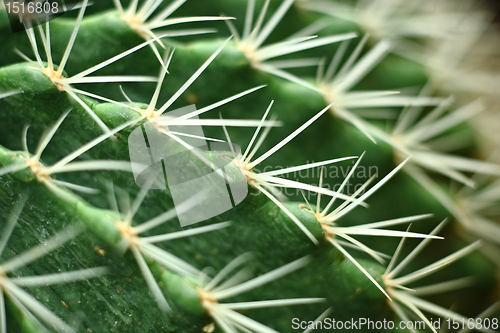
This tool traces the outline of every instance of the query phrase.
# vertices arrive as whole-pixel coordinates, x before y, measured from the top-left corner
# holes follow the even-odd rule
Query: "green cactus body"
[[[482,111],[483,105],[459,91],[459,103],[447,98],[456,86],[423,86],[428,82],[450,82],[432,75],[432,64],[421,61],[433,41],[450,42],[442,32],[453,30],[456,23],[441,12],[436,29],[427,28],[428,12],[404,1],[360,1],[357,13],[348,1],[287,0],[279,1],[229,0],[191,1],[100,1],[88,7],[85,0],[80,8],[24,32],[12,33],[5,11],[0,12],[0,323],[0,332],[296,332],[329,331],[326,324],[333,319],[345,325],[361,318],[373,322],[374,328],[386,332],[435,331],[429,324],[454,319],[484,323],[478,331],[498,330],[498,260],[500,232],[498,212],[484,213],[498,204],[500,166],[476,158],[478,135],[468,121]],[[210,210],[204,200],[229,201],[229,208],[189,226],[179,226],[183,214]],[[149,161],[134,161],[130,139],[137,133],[147,134],[140,154],[152,156]],[[175,187],[194,180],[195,187],[185,187],[183,195],[189,198],[180,202]],[[449,183],[472,187],[480,177],[479,188],[449,192]],[[423,321],[427,327],[400,329],[400,322]],[[135,173],[156,165],[156,173],[143,179]],[[415,47],[414,54],[396,47],[398,43]],[[406,25],[397,18],[399,14],[415,19]],[[387,26],[376,20],[387,9]],[[373,9],[371,20],[362,14],[365,6]],[[176,158],[154,160],[165,151]],[[182,113],[178,109],[195,104],[196,108]],[[206,192],[220,183],[222,176],[223,189]],[[364,321],[359,330],[370,331],[371,327]],[[204,128],[196,136],[190,128]],[[246,196],[237,197],[236,191],[243,189]],[[201,137],[205,145],[193,145]],[[442,300],[433,295],[443,291]],[[167,171],[174,167],[177,177]]]

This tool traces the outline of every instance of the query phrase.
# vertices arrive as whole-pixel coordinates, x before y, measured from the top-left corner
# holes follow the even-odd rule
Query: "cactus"
[[[499,75],[466,66],[472,56],[456,40],[472,46],[489,28],[487,15],[464,1],[455,9],[455,2],[443,1],[429,13],[430,1],[349,1],[319,0],[101,1],[91,4],[85,0],[63,16],[38,23],[36,15],[10,16],[25,23],[25,31],[12,32],[7,12],[15,2],[5,0],[0,19],[0,230],[0,332],[305,332],[355,329],[389,332],[498,331],[499,308],[498,277],[500,234],[498,215],[500,165],[479,156],[480,138],[468,121],[479,114],[500,88]],[[486,51],[481,62],[491,61]]]

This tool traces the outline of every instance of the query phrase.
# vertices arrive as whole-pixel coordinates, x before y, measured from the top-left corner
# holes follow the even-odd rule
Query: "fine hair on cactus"
[[[287,332],[500,332],[500,130],[500,81],[498,16],[489,0],[112,0],[69,2],[62,0],[0,0],[0,333],[75,332],[268,333]]]

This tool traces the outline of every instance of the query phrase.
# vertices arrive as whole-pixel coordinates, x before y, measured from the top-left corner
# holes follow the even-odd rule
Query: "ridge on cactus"
[[[76,237],[82,230],[78,228],[70,228],[59,233],[47,241],[29,249],[22,253],[0,264],[0,333],[7,333],[7,327],[5,309],[5,302],[4,295],[8,295],[11,300],[28,316],[36,322],[43,321],[51,328],[68,332],[73,332],[75,331],[36,299],[20,287],[27,286],[47,286],[55,284],[66,283],[94,278],[107,273],[109,269],[102,267],[75,271],[33,276],[33,277],[25,276],[14,278],[10,278],[6,275],[17,270],[46,255]],[[24,198],[15,206],[7,223],[1,234],[0,241],[0,255],[5,250],[7,243],[15,228],[27,198]]]
[[[137,118],[137,122],[143,119],[149,120],[155,127],[160,132],[170,137],[185,146],[186,148],[191,149],[192,147],[178,137],[180,136],[194,137],[200,139],[214,141],[221,141],[221,140],[205,137],[199,137],[192,134],[170,131],[168,126],[218,126],[255,127],[260,125],[261,121],[257,120],[253,121],[240,119],[236,120],[206,119],[199,119],[197,116],[225,104],[265,87],[264,85],[250,89],[190,113],[176,117],[163,115],[168,109],[189,87],[202,73],[223,49],[229,40],[228,38],[183,85],[156,111],[156,106],[167,71],[174,52],[167,52],[164,57],[164,65],[159,73],[157,86],[149,104],[146,109],[141,108],[125,95],[128,101],[132,106],[113,101],[110,102],[126,107],[141,114],[141,118]],[[266,125],[274,126],[280,124],[274,121],[267,121]]]
[[[198,285],[188,287],[195,288],[199,299],[195,301],[202,303],[200,305],[213,319],[221,328],[228,332],[239,331],[250,331],[260,333],[276,333],[278,332],[235,311],[236,310],[244,310],[315,303],[324,302],[324,299],[312,298],[271,300],[263,301],[256,301],[232,303],[221,303],[220,301],[249,291],[269,283],[305,266],[308,262],[308,258],[302,258],[252,279],[248,280],[248,273],[243,269],[226,279],[234,270],[249,260],[249,254],[243,254],[232,261],[226,266],[212,279],[205,275],[201,275]]]
[[[121,240],[116,244],[116,248],[122,253],[128,250],[131,251],[152,294],[162,311],[171,311],[170,307],[148,266],[144,257],[150,258],[160,263],[177,274],[198,275],[199,271],[191,265],[153,244],[191,236],[212,231],[230,226],[230,222],[221,223],[160,235],[144,237],[138,235],[162,225],[185,211],[192,209],[203,199],[203,193],[200,193],[182,204],[150,220],[135,226],[131,225],[137,211],[148,192],[148,189],[142,189],[137,196],[131,207],[126,207],[127,211],[121,214],[121,218],[115,222],[115,227],[120,234]],[[113,194],[111,198],[111,204],[116,213],[120,213]]]
[[[370,128],[370,133],[393,146],[396,151],[395,156],[411,156],[411,164],[416,167],[423,168],[439,173],[470,187],[474,186],[473,180],[465,176],[462,172],[475,172],[487,175],[500,175],[500,166],[495,164],[448,154],[432,149],[435,141],[447,139],[443,134],[448,130],[470,118],[484,110],[481,101],[475,101],[449,113],[445,114],[450,102],[446,101],[439,105],[424,117],[420,117],[421,108],[416,105],[412,105],[401,113],[390,135],[374,127]],[[446,146],[441,149],[447,151]]]
[[[246,150],[242,156],[237,156],[233,149],[233,163],[238,167],[246,178],[249,185],[254,187],[266,196],[282,210],[304,233],[313,243],[318,244],[317,240],[314,236],[280,201],[277,197],[281,197],[278,188],[285,188],[289,187],[338,197],[345,200],[354,200],[343,194],[316,186],[286,179],[278,176],[284,175],[290,172],[313,168],[350,159],[356,158],[355,156],[340,158],[297,166],[274,171],[258,173],[253,170],[256,166],[275,153],[302,132],[328,110],[330,106],[326,107],[280,142],[259,157],[252,161],[252,159],[255,155],[270,131],[271,127],[267,126],[264,131],[260,136],[254,147],[253,145],[273,104],[273,100],[267,109]],[[231,143],[231,140],[226,130],[227,141]]]
[[[455,218],[468,230],[475,233],[483,238],[496,242],[500,242],[500,228],[491,217],[491,211],[495,209],[500,197],[499,180],[481,187],[473,188],[464,186],[455,193],[452,193],[449,197],[450,200],[441,201],[443,205],[446,205]],[[436,199],[440,200],[441,196],[436,196]]]
[[[500,228],[497,223],[493,220],[494,215],[491,211],[495,209],[497,205],[499,197],[498,180],[492,183],[478,187],[473,187],[463,186],[459,191],[448,193],[438,186],[426,173],[419,169],[412,166],[409,170],[409,174],[415,179],[435,198],[448,210],[467,232],[467,236],[477,237],[494,243],[492,248],[493,257],[497,257],[500,250],[498,246],[500,233]],[[484,250],[485,245],[479,249]]]
[[[46,24],[45,32],[40,24],[38,27],[47,58],[47,66],[42,60],[37,45],[33,27],[26,29],[38,66],[38,70],[42,71],[54,84],[59,90],[67,92],[92,118],[101,128],[105,132],[109,132],[108,128],[102,121],[91,109],[76,93],[85,94],[82,90],[76,89],[71,86],[72,84],[85,83],[112,82],[155,82],[156,78],[145,76],[87,76],[138,50],[147,45],[151,44],[154,40],[143,43],[116,56],[68,78],[62,75],[64,70],[77,36],[85,10],[88,4],[88,0],[84,0],[75,27],[68,43],[60,64],[55,68],[52,58],[50,40],[50,26],[48,21]],[[21,56],[29,62],[35,62],[23,55]]]
[[[50,190],[64,198],[66,193],[60,191],[59,186],[65,187],[73,190],[90,193],[95,193],[95,190],[87,187],[55,179],[51,177],[52,174],[96,170],[110,170],[132,172],[131,162],[125,161],[106,160],[84,161],[72,161],[77,158],[114,134],[134,123],[129,121],[112,130],[97,137],[52,165],[46,166],[39,161],[45,149],[64,120],[71,110],[63,114],[53,126],[46,131],[40,140],[34,155],[30,156],[27,144],[27,138],[28,126],[25,127],[22,140],[23,146],[23,154],[18,155],[13,163],[0,169],[0,176],[5,174],[18,172],[25,169],[29,170],[37,181],[47,186]]]
[[[157,35],[152,30],[183,23],[225,20],[235,19],[230,17],[196,17],[174,18],[169,19],[167,18],[188,0],[179,0],[173,1],[164,9],[160,11],[157,15],[150,19],[151,16],[158,8],[162,4],[163,0],[157,0],[145,1],[139,9],[138,6],[138,0],[131,1],[128,8],[124,9],[120,0],[113,0],[122,20],[126,23],[143,38],[147,41],[154,40],[163,48],[166,48],[159,38],[174,35],[171,31],[162,33],[161,37]],[[184,36],[196,34],[201,34],[214,31],[205,29],[199,29],[195,30],[181,30],[176,33],[174,32],[175,36]],[[158,49],[154,43],[150,45],[161,64],[162,58]]]
[[[356,37],[355,33],[342,34],[319,38],[313,35],[318,30],[312,29],[304,29],[308,35],[304,35],[300,32],[292,37],[282,41],[262,46],[282,19],[295,0],[284,0],[276,11],[265,25],[263,26],[270,0],[266,0],[254,26],[253,21],[255,5],[255,0],[248,0],[243,34],[240,36],[233,24],[229,21],[226,21],[230,30],[235,37],[236,47],[244,53],[253,67],[262,71],[285,79],[298,84],[317,90],[314,86],[294,75],[283,70],[285,68],[295,68],[309,66],[317,64],[317,61],[312,61],[309,59],[298,59],[275,61],[268,61],[271,59],[318,47],[350,39]],[[313,24],[311,28],[316,27]]]
[[[438,261],[414,272],[403,276],[397,277],[398,273],[416,257],[426,245],[430,242],[431,238],[424,239],[418,246],[413,249],[411,253],[402,260],[398,265],[394,266],[405,239],[403,237],[383,276],[384,283],[389,294],[396,302],[391,302],[390,305],[402,320],[408,320],[408,317],[397,302],[399,302],[423,320],[434,333],[438,333],[425,315],[420,311],[423,310],[435,314],[441,317],[453,319],[465,319],[463,316],[419,298],[418,295],[426,295],[438,293],[460,288],[464,285],[464,280],[459,280],[411,289],[405,286],[405,284],[417,281],[468,254],[477,249],[480,245],[480,240]],[[429,234],[434,235],[441,230],[445,222],[445,220]],[[477,329],[481,332],[487,330]]]
[[[376,108],[385,107],[405,106],[409,103],[419,106],[435,105],[442,101],[440,98],[402,96],[396,91],[385,91],[381,90],[367,91],[351,91],[353,87],[363,79],[384,57],[389,51],[391,47],[391,43],[385,40],[380,41],[359,60],[358,57],[366,43],[369,35],[365,35],[341,68],[339,68],[340,61],[344,57],[348,42],[344,42],[338,49],[329,66],[323,75],[322,68],[318,66],[318,79],[317,86],[325,95],[326,102],[332,104],[331,109],[332,113],[342,119],[351,123],[355,126],[374,142],[373,134],[369,131],[370,125],[357,115],[355,110],[362,108],[364,109],[369,108],[375,117],[377,113]]]
[[[427,238],[432,238],[443,239],[440,237],[423,234],[381,229],[380,228],[397,225],[418,220],[432,216],[428,214],[424,215],[412,216],[390,220],[346,227],[342,227],[338,226],[337,221],[368,198],[391,178],[397,172],[403,167],[406,161],[404,161],[375,185],[365,192],[366,188],[375,176],[370,179],[351,196],[352,202],[345,201],[332,211],[328,212],[339,196],[334,195],[325,208],[320,211],[321,201],[321,193],[318,194],[316,209],[314,210],[304,195],[304,198],[309,209],[302,208],[306,211],[312,214],[321,226],[325,235],[325,239],[330,243],[344,255],[390,300],[392,299],[380,285],[344,247],[350,247],[365,252],[380,263],[384,263],[383,256],[354,238],[350,235],[364,235],[394,237]],[[363,156],[363,154],[353,167],[337,191],[341,193],[356,169]],[[322,186],[323,176],[323,168],[320,178],[320,187]],[[340,241],[338,237],[345,239]]]

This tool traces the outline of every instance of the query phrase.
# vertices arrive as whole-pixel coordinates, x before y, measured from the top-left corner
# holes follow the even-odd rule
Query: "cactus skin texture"
[[[499,165],[477,159],[478,130],[467,122],[487,104],[475,92],[457,90],[436,79],[426,63],[418,61],[432,45],[455,37],[432,31],[450,31],[456,22],[445,15],[446,5],[435,14],[441,24],[424,32],[427,1],[388,1],[360,1],[360,5],[383,11],[413,15],[420,35],[398,24],[388,36],[359,21],[328,15],[331,6],[350,14],[350,1],[279,0],[103,1],[78,9],[24,32],[12,33],[4,8],[0,14],[0,248],[0,332],[312,332],[312,327],[294,325],[298,320],[310,323],[326,317],[345,322],[368,317],[371,322],[393,321],[395,326],[372,329],[385,332],[438,332],[432,328],[398,329],[401,320],[441,322],[441,330],[454,317],[459,322],[489,322],[491,328],[475,326],[478,331],[498,331],[500,231],[498,210],[483,215],[483,210],[500,204]],[[215,126],[203,126],[205,136],[238,144],[245,155],[233,157],[230,150],[217,157],[201,149],[190,157],[193,164],[184,174],[209,168],[203,159],[227,161],[229,178],[248,181],[248,196],[232,209],[191,226],[181,227],[176,216],[183,210],[197,209],[192,200],[175,206],[170,189],[146,191],[137,186],[130,170],[128,136],[143,124],[178,139],[165,149],[185,152],[184,137],[177,136],[159,122],[160,114],[193,104],[201,111],[200,119],[213,119]],[[265,49],[271,43],[279,43],[312,23],[321,27],[287,42]],[[142,46],[91,73],[79,74],[138,45]],[[395,46],[407,42],[417,46],[412,57]],[[328,61],[337,54],[338,70],[328,70]],[[251,140],[256,130],[262,133],[270,129],[264,140]],[[138,20],[148,10],[163,17]],[[474,23],[483,26],[486,18],[476,15]],[[208,106],[236,95],[216,108]],[[34,59],[34,40],[41,60]],[[278,170],[298,166],[286,175]],[[263,7],[267,8],[259,28],[259,18]],[[72,46],[68,58],[64,56],[68,43]],[[35,60],[22,59],[14,50]],[[332,331],[318,326],[313,332]],[[372,331],[366,324],[357,331]],[[459,97],[451,102],[449,92]]]

